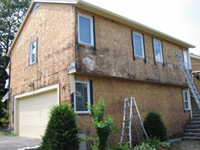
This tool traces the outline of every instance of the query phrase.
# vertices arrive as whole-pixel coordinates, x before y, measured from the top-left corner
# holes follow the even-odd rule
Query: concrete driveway
[[[0,150],[16,150],[21,149],[25,147],[32,147],[36,146],[40,144],[42,140],[41,139],[37,139],[24,137],[20,137],[16,136],[17,137],[7,136],[0,136]]]

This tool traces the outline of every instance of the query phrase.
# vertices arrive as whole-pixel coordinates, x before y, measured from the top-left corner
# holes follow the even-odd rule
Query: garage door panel
[[[44,135],[45,129],[45,127],[44,126],[40,126],[34,127],[36,126],[32,126],[26,127],[28,126],[22,126],[21,131],[20,137],[21,136],[35,138],[40,138]],[[35,134],[35,133],[39,133],[40,134]]]
[[[57,104],[57,91],[55,90],[56,91],[52,91],[31,96],[24,98],[22,98],[18,100],[19,118],[19,135],[22,136],[32,137],[36,137],[40,138],[40,135],[43,135],[46,128],[47,123],[49,119],[49,113],[50,109],[52,106]]]
[[[25,126],[45,126],[47,123],[47,118],[45,117],[43,117],[39,119],[38,118],[37,116],[31,116],[30,117],[22,117],[20,120],[20,127]],[[31,117],[31,119],[29,118]],[[39,120],[41,121],[38,121]]]

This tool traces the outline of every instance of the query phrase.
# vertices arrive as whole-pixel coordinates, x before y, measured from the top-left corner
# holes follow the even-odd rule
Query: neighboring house
[[[191,109],[188,86],[183,72],[177,59],[171,55],[177,53],[184,57],[184,61],[189,70],[191,69],[188,48],[194,48],[194,46],[185,42],[126,18],[93,5],[84,1],[66,0],[35,0],[31,5],[7,55],[11,57],[10,66],[10,84],[11,92],[10,96],[11,114],[10,120],[14,125],[14,131],[16,135],[31,137],[40,137],[44,132],[48,118],[48,112],[51,106],[57,104],[66,102],[72,103],[74,110],[78,115],[78,126],[81,132],[86,133],[87,136],[95,136],[94,130],[86,103],[92,104],[96,104],[98,99],[105,99],[106,106],[105,115],[110,114],[120,131],[110,136],[110,140],[112,145],[116,144],[120,139],[123,115],[124,98],[134,96],[143,120],[149,111],[156,111],[161,114],[166,125],[169,138],[181,137],[184,132],[186,124],[189,122]],[[133,133],[133,141],[137,142],[136,134]]]
[[[199,93],[200,93],[200,56],[198,55],[190,54],[191,63],[192,69],[193,81]],[[191,101],[192,107],[198,108],[198,107],[193,97],[194,96],[190,96],[192,97]]]

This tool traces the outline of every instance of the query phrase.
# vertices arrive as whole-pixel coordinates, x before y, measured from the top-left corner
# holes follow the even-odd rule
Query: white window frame
[[[183,102],[184,110],[190,110],[191,109],[190,98],[189,90],[182,90]],[[185,97],[185,93],[187,93],[188,99],[188,108],[185,107],[185,103],[186,101]]]
[[[90,105],[90,85],[89,81],[83,81],[77,80],[76,79],[75,84],[78,83],[87,83],[87,96],[88,94],[87,99],[88,105]],[[74,99],[74,109],[75,113],[79,113],[77,114],[84,113],[90,113],[90,112],[89,108],[88,111],[76,111],[76,85],[73,86],[75,86]]]
[[[163,53],[162,44],[160,40],[154,39],[153,40],[153,44],[154,54],[154,58],[156,62],[160,62],[163,63]],[[157,60],[156,59],[155,47],[154,44],[156,42],[158,42],[160,46],[161,57],[161,61]]]
[[[141,33],[136,32],[133,31],[132,35],[133,33],[133,37],[134,51],[134,55],[138,57],[144,58],[144,49],[143,36]],[[142,56],[136,55],[136,49],[134,37],[134,34],[140,36],[141,42],[142,52]]]
[[[30,43],[30,60],[29,58],[30,65],[32,65],[36,63],[37,61],[38,45],[38,39],[36,38],[35,40]],[[32,55],[33,49],[33,45],[36,41],[36,52],[35,61],[32,61]]]
[[[78,14],[78,43],[80,43],[88,45],[94,46],[94,38],[93,23],[93,17],[89,16],[79,13]],[[90,29],[91,33],[90,38],[91,36],[91,43],[88,43],[81,41],[80,36],[80,29],[79,25],[80,23],[79,16],[89,19],[90,19],[90,24],[91,28]]]
[[[186,64],[184,54],[185,52],[187,55],[188,65],[187,63],[188,67],[185,68],[187,69],[191,69],[190,57],[188,56],[190,55],[189,52],[190,51],[183,50],[183,56],[184,66]]]

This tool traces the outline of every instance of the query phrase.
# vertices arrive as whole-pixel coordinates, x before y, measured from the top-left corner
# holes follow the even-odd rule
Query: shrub
[[[162,119],[160,114],[157,112],[155,112],[149,111],[144,121],[144,126],[147,133],[149,137],[159,139],[161,141],[166,141],[167,139],[167,131],[164,123]]]
[[[78,131],[76,123],[76,114],[75,114],[73,109],[70,108],[69,104],[64,103],[66,104],[61,104],[57,106],[53,106],[50,112],[50,119],[47,126],[44,136],[42,138],[41,149],[44,150],[78,150],[79,148],[79,144],[80,140],[77,135],[78,133]]]
[[[5,114],[5,116],[4,117],[0,119],[0,122],[3,128],[7,128],[9,123],[9,109],[7,109],[3,108],[3,110]]]
[[[133,148],[133,150],[155,150],[157,149],[153,146],[150,146],[149,143],[142,142],[141,145],[138,145]]]
[[[148,143],[150,147],[155,147],[156,149],[160,147],[160,140],[159,140],[155,138],[148,138],[150,139],[146,142]]]
[[[88,107],[90,110],[90,114],[93,118],[92,123],[93,121],[93,126],[95,127],[95,131],[97,135],[97,137],[96,142],[97,140],[97,145],[92,148],[96,147],[94,148],[100,150],[108,150],[109,148],[109,144],[108,139],[109,135],[113,133],[118,131],[118,130],[114,124],[113,125],[113,120],[111,116],[109,115],[108,114],[104,123],[103,115],[104,117],[105,103],[103,99],[102,103],[100,99],[98,99],[98,101],[97,106],[93,105],[89,105]]]

